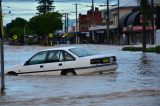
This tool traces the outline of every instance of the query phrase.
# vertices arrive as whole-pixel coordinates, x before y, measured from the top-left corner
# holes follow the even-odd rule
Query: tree
[[[143,17],[143,22],[142,23],[143,29],[142,42],[142,49],[144,53],[146,49],[146,27],[149,23],[149,21],[151,18],[152,17],[151,12],[151,6],[149,5],[149,1],[147,0],[138,0],[138,1],[140,4],[140,11]]]
[[[45,14],[52,11],[53,9],[54,11],[54,6],[52,6],[54,2],[53,0],[35,0],[38,1],[39,6],[37,6],[37,9],[39,13],[37,14]]]
[[[48,45],[48,35],[49,33],[53,33],[54,31],[62,29],[63,24],[62,23],[62,17],[61,19],[62,15],[61,14],[57,12],[52,12],[54,13],[49,13],[43,14],[36,16],[32,17],[29,22],[31,30],[32,28],[34,32],[38,35],[45,39],[45,44]]]
[[[17,41],[18,40],[19,41],[23,41],[24,37],[24,26],[25,28],[25,34],[30,35],[28,34],[33,34],[33,31],[30,30],[28,26],[28,22],[24,19],[19,17],[17,18],[16,19],[11,21],[11,23],[8,23],[6,26],[6,36],[7,34],[9,38],[12,39],[13,37],[13,35],[17,35],[18,37]]]

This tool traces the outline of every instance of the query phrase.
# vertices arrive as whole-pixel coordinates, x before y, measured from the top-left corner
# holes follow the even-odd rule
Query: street
[[[97,75],[77,76],[5,76],[5,83],[6,87],[5,91],[5,95],[1,95],[0,100],[0,106],[52,106],[71,106],[69,105],[76,106],[160,106],[160,70],[159,66],[160,54],[153,53],[149,53],[122,51],[122,46],[102,45],[98,45],[87,44],[83,45],[77,45],[82,46],[97,50],[105,53],[113,54],[117,56],[118,64],[118,69],[116,73],[108,74]],[[51,47],[31,46],[6,46],[6,44],[4,48],[5,60],[5,68],[17,64],[22,64],[32,55],[37,51],[44,49],[50,48]],[[69,46],[67,45],[57,45],[52,47],[61,46]],[[71,46],[77,46],[76,44]]]

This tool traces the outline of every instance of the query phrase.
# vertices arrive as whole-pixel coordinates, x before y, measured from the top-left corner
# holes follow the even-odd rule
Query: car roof
[[[57,50],[66,50],[74,48],[80,48],[80,46],[68,46],[66,47],[55,47],[47,49],[46,49],[40,51],[44,51]]]

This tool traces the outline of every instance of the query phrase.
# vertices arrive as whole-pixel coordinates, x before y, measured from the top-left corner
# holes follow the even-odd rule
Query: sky
[[[25,19],[28,20],[34,16],[35,16],[37,12],[36,8],[38,4],[37,4],[36,0],[2,0],[2,4],[3,18],[3,25],[7,25],[5,24],[12,22],[10,21],[16,18],[16,17],[20,17]],[[91,9],[91,6],[92,0],[54,0],[55,11],[59,11],[61,13],[69,13],[69,20],[74,19],[76,18],[75,13],[75,3],[78,3],[78,14],[80,13],[85,14],[88,12],[86,11]],[[106,8],[106,6],[102,7],[98,6],[106,4],[106,0],[93,0],[94,2],[95,7],[99,7],[100,11],[101,10]],[[126,6],[133,5],[137,5],[137,2],[134,2],[137,0],[120,0],[120,5],[128,5]],[[117,2],[117,0],[109,0],[110,2],[110,4],[116,4]]]

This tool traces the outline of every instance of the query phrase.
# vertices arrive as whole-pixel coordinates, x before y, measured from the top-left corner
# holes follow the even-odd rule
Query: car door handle
[[[59,66],[62,66],[62,63],[59,63]]]
[[[40,64],[40,68],[43,68],[45,66],[41,65]]]

